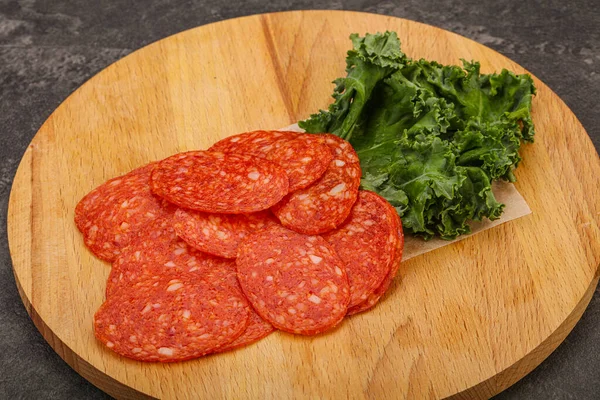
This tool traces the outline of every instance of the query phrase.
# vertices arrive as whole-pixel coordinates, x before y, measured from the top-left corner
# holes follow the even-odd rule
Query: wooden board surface
[[[311,11],[270,14],[225,21],[190,30],[149,45],[105,69],[70,96],[45,122],[26,151],[15,178],[9,204],[8,235],[15,276],[23,300],[37,327],[61,357],[86,378],[115,397],[206,398],[423,398],[434,397],[485,398],[499,392],[527,374],[556,348],[581,316],[597,285],[600,260],[600,161],[581,124],[559,98],[538,79],[533,111],[537,132],[535,145],[524,145],[517,186],[534,213],[405,262],[389,293],[373,311],[349,318],[334,332],[311,338],[276,333],[255,345],[233,352],[170,365],[139,363],[119,357],[96,342],[92,330],[92,316],[101,303],[110,266],[88,253],[73,222],[74,206],[87,192],[104,181],[143,164],[185,150],[206,148],[221,137],[248,130],[283,127],[329,104],[333,78],[343,75],[349,33],[397,30],[406,53],[413,58],[423,57],[445,63],[458,63],[460,58],[480,60],[483,73],[507,68],[522,74],[523,68],[482,45],[434,27],[391,17],[349,12]]]

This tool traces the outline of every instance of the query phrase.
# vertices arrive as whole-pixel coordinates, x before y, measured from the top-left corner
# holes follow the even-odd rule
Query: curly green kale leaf
[[[492,180],[515,181],[514,171],[520,161],[519,150],[522,142],[532,142],[535,133],[531,116],[531,104],[535,89],[531,77],[504,70],[497,74],[481,74],[479,63],[463,62],[463,66],[445,66],[433,61],[411,60],[402,53],[397,35],[391,31],[364,36],[351,35],[353,50],[348,51],[346,77],[335,80],[334,101],[326,111],[321,111],[298,124],[308,132],[331,132],[349,141],[358,153],[363,171],[361,187],[378,193],[387,199],[397,210],[407,231],[427,239],[437,235],[448,240],[470,231],[469,220],[498,219],[504,208],[495,198],[491,189]]]

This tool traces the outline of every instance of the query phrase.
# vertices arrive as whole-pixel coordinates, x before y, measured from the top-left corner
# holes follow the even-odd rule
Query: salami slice
[[[268,322],[261,318],[255,311],[249,303],[247,307],[248,316],[248,324],[243,333],[232,342],[219,349],[218,352],[222,352],[246,346],[259,340],[267,336],[274,331],[274,327]],[[246,298],[239,284],[235,267],[235,265],[232,261],[227,270],[228,272],[226,283],[235,289],[239,295],[246,299]],[[230,268],[232,264],[234,268]]]
[[[264,211],[248,214],[220,214],[206,213],[183,209],[178,209],[175,214],[174,223],[175,232],[191,246],[207,253],[226,258],[235,258],[239,244],[246,236],[255,231],[277,222],[270,212]]]
[[[227,154],[219,152],[191,151],[172,156],[158,163],[151,175],[152,191],[177,206],[206,212],[236,214],[255,212],[271,207],[287,194],[289,185],[287,175],[280,167],[266,160],[242,154]]]
[[[122,290],[109,297],[96,313],[94,320],[94,331],[97,338],[109,348],[119,354],[135,360],[169,362],[182,361],[198,357],[218,350],[240,336],[246,328],[248,321],[247,302],[239,293],[229,287],[220,285],[205,279],[199,279],[199,274],[181,273],[177,274],[169,273],[164,275],[149,286],[138,287],[134,290]]]
[[[286,331],[306,335],[318,334],[334,327],[343,319],[350,299],[348,281],[344,265],[334,251],[324,239],[318,236],[310,236],[296,233],[278,225],[274,225],[254,233],[244,240],[238,249],[238,257],[236,261],[239,282],[246,296],[258,314],[277,328]]]
[[[307,134],[302,134],[294,139],[285,141],[280,141],[274,144],[272,149],[266,154],[266,158],[280,166],[285,170],[289,178],[290,192],[305,188],[317,180],[324,174],[333,158],[333,154],[329,147],[325,143],[324,139],[321,135]]]
[[[333,154],[333,158],[323,176],[309,187],[291,193],[271,209],[284,226],[297,232],[307,234],[320,234],[336,228],[347,218],[357,198],[361,175],[361,169],[357,155],[349,143],[333,134],[319,135],[324,137]]]
[[[242,334],[232,342],[226,345],[217,351],[222,352],[246,346],[262,339],[274,331],[274,326],[263,319],[250,307],[249,308],[248,326]]]
[[[350,300],[349,307],[355,306],[365,301],[381,284],[390,271],[398,240],[398,216],[393,206],[380,196],[370,191],[359,191],[358,198],[351,211],[349,216],[340,228],[322,235],[332,246],[345,265],[350,287]]]
[[[287,131],[269,131],[259,130],[230,136],[219,141],[209,148],[209,151],[213,151],[227,153],[245,154],[263,158],[269,151],[273,149],[274,144],[281,141],[285,141],[293,139],[301,135],[297,132]]]
[[[150,187],[150,174],[155,164],[148,164],[119,177],[110,180],[90,192],[78,203],[75,209],[75,224],[82,233],[85,245],[98,257],[108,261],[113,261],[136,234],[138,230],[163,214],[164,210],[162,199],[152,194]]]
[[[135,290],[140,287],[146,287],[151,286],[165,274],[192,273],[205,278],[216,284],[227,280],[229,287],[236,286],[235,275],[232,282],[230,275],[235,273],[235,265],[233,261],[213,256],[199,251],[189,246],[177,236],[172,225],[172,220],[168,218],[163,218],[154,222],[140,232],[138,236],[122,253],[114,262],[107,281],[106,292],[106,298],[111,297],[122,289],[129,290]]]
[[[322,176],[332,159],[332,153],[321,135],[305,134],[286,131],[255,131],[233,136],[223,139],[211,147],[210,151],[220,151],[226,153],[246,154],[270,160],[284,169],[289,178],[289,191],[291,192],[308,186]]]
[[[365,301],[348,309],[347,315],[353,315],[367,310],[373,307],[383,296],[386,292],[397,273],[399,269],[402,257],[404,242],[404,237],[401,224],[399,224],[398,233],[398,239],[395,253],[390,270],[379,287],[370,295],[369,295]]]

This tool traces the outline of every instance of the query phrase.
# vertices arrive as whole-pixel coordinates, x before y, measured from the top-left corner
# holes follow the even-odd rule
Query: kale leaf
[[[480,74],[480,63],[463,61],[463,67],[442,65],[434,61],[412,60],[403,53],[396,32],[384,32],[365,36],[351,35],[353,47],[347,54],[347,76],[335,80],[334,101],[326,111],[321,110],[298,125],[309,133],[330,132],[348,140],[358,153],[363,171],[361,188],[379,193],[393,205],[402,218],[404,228],[409,232],[427,239],[437,235],[448,240],[470,232],[469,220],[498,219],[505,206],[496,200],[491,189],[492,180],[515,181],[514,170],[520,161],[519,150],[522,142],[532,142],[535,133],[531,115],[531,104],[535,89],[530,75],[517,75],[505,69],[497,74]]]

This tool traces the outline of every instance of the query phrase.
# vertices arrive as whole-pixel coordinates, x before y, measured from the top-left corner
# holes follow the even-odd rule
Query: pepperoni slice
[[[122,290],[129,291],[138,291],[142,289],[149,289],[156,285],[164,276],[171,275],[176,277],[180,274],[194,275],[219,287],[226,287],[234,291],[241,297],[245,299],[237,279],[235,264],[232,260],[212,256],[194,249],[190,247],[176,236],[172,223],[166,218],[149,226],[146,233],[142,235],[128,247],[113,265],[108,281],[106,291],[107,298]],[[242,334],[231,343],[218,349],[219,352],[241,347],[262,339],[274,330],[273,326],[258,316],[251,306],[247,304],[247,311],[249,315],[247,327]]]
[[[228,279],[228,286],[236,286],[237,282],[228,277],[231,273],[235,273],[235,265],[233,261],[209,255],[199,251],[189,246],[176,235],[170,218],[162,218],[149,225],[146,229],[142,230],[138,236],[122,253],[114,262],[107,281],[106,292],[106,298],[111,297],[121,290],[135,290],[139,287],[151,286],[165,274],[192,273],[210,280],[215,284]]]
[[[291,193],[271,209],[284,226],[297,232],[307,234],[320,234],[336,228],[343,223],[350,213],[351,209],[357,198],[361,175],[361,169],[357,155],[350,144],[337,136],[330,134],[320,135],[333,152],[333,158],[323,176],[309,187]]]
[[[247,302],[241,295],[230,287],[202,278],[197,274],[183,273],[169,273],[163,275],[151,285],[138,287],[133,290],[122,290],[109,297],[96,313],[94,320],[94,331],[97,338],[109,348],[119,354],[135,360],[168,362],[183,361],[217,351],[240,336],[246,328],[248,321]]]
[[[151,180],[152,189],[156,194],[181,207],[207,212],[235,214],[248,213],[267,209],[276,203],[287,194],[289,185],[286,173],[278,166],[268,161],[247,155],[204,151],[190,151],[172,156],[158,163],[152,173]]]
[[[220,214],[206,213],[183,209],[178,209],[175,214],[174,223],[175,232],[191,246],[207,253],[226,258],[236,258],[238,244],[247,236],[255,231],[277,222],[270,212],[264,211],[248,214]]]
[[[246,346],[262,339],[274,331],[274,326],[263,319],[249,306],[249,311],[248,326],[242,334],[232,342],[218,350],[221,352],[235,349]]]
[[[232,153],[245,154],[263,158],[271,150],[277,142],[290,140],[299,136],[299,132],[285,131],[269,131],[259,130],[235,135],[227,137],[217,142],[210,147],[208,151],[214,151],[226,153]]]
[[[97,257],[112,262],[136,235],[138,230],[164,213],[163,201],[151,193],[150,186],[150,174],[156,164],[152,163],[134,170],[124,175],[110,180],[91,191],[77,205],[75,209],[75,222],[78,229],[82,232],[85,244]]]
[[[236,261],[239,282],[248,299],[258,314],[277,328],[286,331],[306,335],[318,334],[334,327],[341,321],[346,313],[350,296],[347,276],[342,262],[325,240],[318,236],[310,236],[296,233],[278,225],[274,225],[254,233],[244,240],[238,249],[238,257]]]
[[[390,271],[395,252],[398,239],[398,216],[393,206],[380,196],[370,191],[359,191],[358,198],[351,211],[350,215],[340,228],[327,233],[323,236],[335,250],[338,255],[345,265],[349,281],[351,297],[349,307],[357,305],[365,301],[381,284]]]
[[[255,311],[249,303],[247,307],[248,316],[248,324],[243,333],[232,342],[219,349],[218,352],[222,352],[239,348],[255,342],[267,336],[274,331],[273,325],[261,318]],[[234,268],[228,268],[227,284],[234,288],[240,296],[246,298],[242,291],[237,278],[237,273],[234,265]]]
[[[286,172],[289,178],[290,192],[305,188],[310,185],[322,176],[327,169],[333,157],[332,152],[321,136],[312,134],[303,134],[294,139],[285,141],[280,141],[274,144],[272,149],[266,154],[266,158],[282,167]]]
[[[347,315],[353,315],[367,310],[373,307],[383,296],[386,292],[397,273],[399,269],[402,257],[404,242],[404,237],[401,224],[399,222],[398,229],[398,239],[395,253],[391,268],[381,284],[371,295],[369,295],[365,301],[348,309]]]
[[[284,169],[289,178],[289,191],[291,192],[307,187],[323,175],[332,159],[332,153],[321,135],[303,134],[287,131],[254,131],[226,138],[213,145],[209,150],[230,153],[246,154],[270,160]]]

